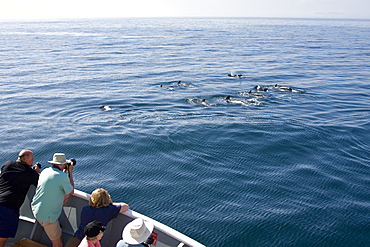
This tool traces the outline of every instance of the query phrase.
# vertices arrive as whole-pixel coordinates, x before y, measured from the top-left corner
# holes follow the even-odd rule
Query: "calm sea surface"
[[[21,149],[31,149],[45,168],[55,152],[64,152],[68,157],[77,159],[74,176],[77,188],[88,193],[99,187],[107,188],[114,201],[126,201],[132,209],[170,226],[208,246],[370,246],[370,20],[234,19],[109,19],[105,20],[71,20],[28,22],[0,22],[0,85],[1,163],[15,158]],[[247,93],[258,85],[269,89],[257,98]],[[228,103],[223,99],[229,95],[248,104]],[[294,91],[281,91],[274,88],[275,84],[292,87]],[[228,77],[232,74],[243,74],[242,78]],[[103,111],[102,105],[110,106],[111,110]],[[177,86],[180,80],[190,86]],[[203,98],[210,106],[201,105]]]

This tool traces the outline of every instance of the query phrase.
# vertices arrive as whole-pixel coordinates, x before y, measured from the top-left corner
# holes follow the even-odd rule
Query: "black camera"
[[[68,171],[68,167],[71,166],[75,166],[77,162],[76,159],[72,158],[69,160],[71,161],[65,164],[63,169],[62,170],[63,172],[67,172]]]
[[[70,165],[75,166],[77,162],[76,159],[72,158],[70,159],[70,163],[67,164]]]
[[[148,247],[152,244],[153,244],[153,243],[155,240],[154,236],[152,234],[146,239],[148,240],[145,240],[142,244],[143,246]]]

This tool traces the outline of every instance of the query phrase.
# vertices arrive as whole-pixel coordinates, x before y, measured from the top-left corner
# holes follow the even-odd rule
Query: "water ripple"
[[[0,155],[3,161],[14,159],[19,150],[26,148],[34,150],[37,160],[46,166],[54,152],[63,152],[79,161],[74,171],[76,187],[89,193],[99,186],[108,189],[114,200],[128,202],[133,209],[168,225],[210,246],[367,246],[369,241],[369,128],[369,32],[369,22],[357,20],[231,19],[140,19],[64,20],[49,22],[7,22],[0,26],[0,58],[3,62],[0,74],[0,114],[2,149]],[[269,88],[262,97],[254,98],[248,92],[258,85]],[[233,104],[224,101],[227,95],[236,99],[248,101],[249,105]],[[278,91],[275,84],[292,87],[294,91]],[[228,73],[242,74],[242,78],[230,78]],[[177,85],[178,80],[192,86],[186,87]],[[103,111],[102,105],[109,106],[111,110]],[[202,98],[211,105],[202,106]]]

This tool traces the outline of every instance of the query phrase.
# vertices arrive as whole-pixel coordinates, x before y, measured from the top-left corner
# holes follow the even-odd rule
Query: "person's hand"
[[[41,173],[40,166],[37,164],[36,164],[31,168],[34,170],[39,174]]]
[[[71,174],[74,168],[74,165],[70,164],[68,166],[68,173],[70,173]]]
[[[129,211],[129,205],[125,203],[121,203],[121,206],[120,213],[123,213],[127,211],[128,209]]]

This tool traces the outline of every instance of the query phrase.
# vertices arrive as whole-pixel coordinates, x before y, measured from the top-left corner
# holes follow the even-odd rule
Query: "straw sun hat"
[[[48,161],[49,163],[56,164],[64,164],[72,162],[70,160],[66,160],[65,154],[63,153],[55,153],[53,157],[53,160],[52,161]]]
[[[151,234],[154,228],[154,227],[153,223],[144,220],[140,218],[138,218],[127,224],[122,233],[123,240],[128,244],[139,244],[145,241]]]

